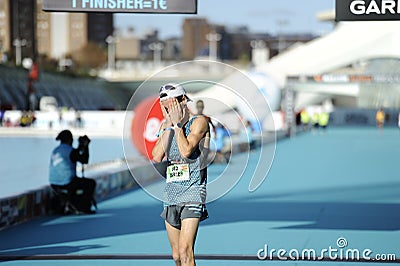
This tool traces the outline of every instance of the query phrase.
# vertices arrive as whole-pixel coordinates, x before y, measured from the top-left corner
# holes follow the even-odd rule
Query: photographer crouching
[[[86,135],[79,137],[78,141],[79,143],[78,148],[73,148],[73,137],[70,130],[62,130],[55,139],[61,142],[53,151],[51,155],[49,175],[49,181],[55,193],[60,196],[65,194],[66,198],[65,206],[60,206],[65,210],[61,210],[65,213],[71,212],[77,214],[85,213],[86,214],[91,214],[96,212],[92,209],[92,205],[96,206],[94,195],[96,184],[95,180],[83,177],[79,178],[76,173],[76,166],[78,161],[83,164],[87,164],[89,159],[89,146],[90,140]]]

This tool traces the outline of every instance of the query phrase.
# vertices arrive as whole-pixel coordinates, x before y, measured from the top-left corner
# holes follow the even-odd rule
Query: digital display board
[[[173,14],[197,14],[197,0],[43,0],[43,11],[62,12],[102,12],[125,13],[147,13],[154,14],[158,13]]]
[[[400,0],[336,0],[336,14],[335,21],[381,21],[396,20],[400,20]]]

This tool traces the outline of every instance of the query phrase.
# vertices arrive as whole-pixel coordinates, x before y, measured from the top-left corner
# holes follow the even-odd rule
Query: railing
[[[4,229],[11,226],[17,225],[35,218],[46,215],[51,215],[55,213],[54,198],[55,197],[50,186],[45,186],[36,190],[29,191],[18,195],[0,199],[0,230]],[[98,201],[114,196],[123,191],[139,187],[132,177],[128,167],[124,168],[120,168],[113,171],[105,171],[97,173],[96,175],[90,177],[95,179],[97,183],[95,196]],[[156,178],[155,171],[151,171],[150,168],[159,167],[159,165],[154,165],[149,162],[143,162],[134,166],[134,171],[153,173],[152,175],[147,176],[147,181],[152,183]]]

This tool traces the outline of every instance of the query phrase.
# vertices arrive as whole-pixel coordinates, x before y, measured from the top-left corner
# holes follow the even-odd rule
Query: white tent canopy
[[[400,58],[400,22],[389,21],[387,22],[342,22],[330,33],[304,44],[297,44],[283,53],[273,58],[267,63],[257,68],[255,72],[262,73],[269,79],[274,80],[276,90],[284,88],[287,76],[309,76],[332,72],[341,68],[370,59],[379,58]],[[358,97],[359,93],[359,88],[358,84],[340,84],[342,85],[326,86],[322,87],[314,86],[303,86],[297,95],[295,102],[295,111],[313,104],[318,104],[333,96]],[[206,111],[212,114],[220,113],[237,105],[236,96],[232,93],[228,92],[223,88],[216,86],[212,87],[196,95],[196,97],[205,99],[210,98],[223,100],[225,105],[205,103],[210,108]],[[232,74],[221,83],[230,85],[240,88],[237,92],[244,95],[249,86],[240,86],[240,78]],[[256,107],[256,113],[266,108]],[[279,108],[275,103],[273,111]],[[273,92],[275,88],[267,88]]]
[[[287,76],[313,75],[317,74],[326,73],[345,66],[364,60],[374,58],[400,58],[400,22],[396,21],[378,22],[361,22],[340,22],[333,32],[302,45],[297,46],[273,58],[266,64],[257,69],[267,73],[276,79],[280,86],[285,86],[285,81]]]

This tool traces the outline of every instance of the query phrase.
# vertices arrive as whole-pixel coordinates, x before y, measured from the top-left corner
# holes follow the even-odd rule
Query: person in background
[[[36,117],[34,113],[35,112],[29,111],[23,111],[19,121],[19,126],[22,127],[28,127],[33,126],[36,121]]]
[[[201,115],[205,118],[213,129],[214,131],[215,129],[210,117],[206,115],[204,115],[204,101],[202,100],[198,100],[196,103],[196,105],[197,115]]]
[[[319,116],[320,114],[318,112],[314,111],[313,116],[312,114],[311,120],[313,127],[314,130],[317,130],[319,126]]]
[[[375,115],[376,120],[376,124],[378,128],[378,129],[382,129],[384,127],[385,119],[385,113],[382,108],[379,108],[376,113],[376,117]]]
[[[95,180],[83,177],[81,178],[77,177],[76,171],[77,161],[83,164],[87,164],[89,159],[89,146],[90,140],[86,135],[79,138],[79,145],[77,149],[73,148],[73,137],[70,130],[62,130],[55,139],[61,142],[52,152],[50,161],[49,176],[49,181],[52,187],[55,191],[68,190],[68,200],[72,207],[76,213],[84,213],[89,214],[94,212],[91,208],[93,203],[95,206],[94,195],[96,184]],[[77,190],[81,191],[78,196]]]
[[[203,100],[199,100],[197,101],[196,102],[196,106],[197,114],[199,115],[203,115],[204,109],[204,102]]]
[[[208,116],[204,114],[204,110],[205,104],[204,106],[204,101],[200,99],[196,101],[196,107],[197,113],[195,114],[203,116],[207,121],[209,125],[210,129],[210,142],[211,142],[215,145],[210,145],[209,156],[210,157],[206,160],[212,162],[215,158],[217,155],[216,146],[215,148],[216,136],[216,128],[213,122],[212,121],[211,117]]]
[[[218,123],[215,129],[215,147],[216,153],[215,157],[214,162],[219,163],[228,163],[231,154],[230,145],[227,145],[226,141],[230,134],[227,128],[222,124],[218,122]]]
[[[309,124],[310,120],[310,117],[308,113],[305,109],[303,109],[300,114],[301,125],[302,125],[304,131],[307,131],[308,129]]]
[[[4,126],[3,125],[4,118],[5,114],[5,110],[0,110],[0,127]]]
[[[326,130],[327,127],[329,122],[329,113],[325,111],[323,111],[319,116],[319,126],[324,130]]]
[[[59,127],[63,127],[64,121],[64,111],[61,107],[61,109],[59,109],[58,115]]]
[[[83,126],[82,116],[80,111],[78,110],[76,110],[75,113],[75,127],[80,128],[84,127]]]
[[[255,148],[255,141],[253,137],[253,128],[250,121],[249,120],[245,120],[244,123],[244,132],[243,130],[240,137],[241,139],[241,150],[244,151],[251,150]]]
[[[400,112],[398,115],[398,126],[400,129]]]

